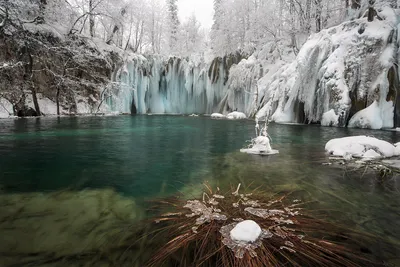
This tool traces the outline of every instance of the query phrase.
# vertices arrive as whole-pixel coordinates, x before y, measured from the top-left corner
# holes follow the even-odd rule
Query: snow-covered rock
[[[0,118],[8,118],[13,115],[13,105],[7,100],[3,98],[0,98]]]
[[[245,242],[249,243],[251,242],[255,242],[260,236],[262,234],[262,230],[260,226],[255,222],[251,220],[246,220],[242,222],[241,222],[236,225],[234,229],[231,230],[230,235],[232,240]]]
[[[258,98],[261,102],[257,105],[259,110],[256,116],[260,118],[270,115],[273,121],[282,122],[319,122],[327,126],[346,126],[350,119],[350,126],[356,127],[380,129],[393,127],[394,115],[394,102],[397,94],[392,90],[398,86],[396,78],[397,73],[396,63],[397,47],[395,43],[397,34],[393,25],[398,25],[397,16],[394,10],[385,6],[376,9],[383,20],[376,19],[372,22],[368,22],[366,17],[352,20],[312,35],[298,53],[296,60],[281,67],[274,74],[268,73],[266,78],[260,79],[258,83],[259,94]],[[349,116],[356,113],[352,119]]]
[[[321,125],[324,126],[337,126],[338,124],[338,122],[339,116],[335,113],[336,112],[332,109],[327,112],[324,113],[322,117]]]
[[[369,107],[360,111],[353,116],[349,122],[348,128],[349,127],[368,128],[372,129],[391,128],[393,127],[393,123],[394,107],[392,102],[386,102],[386,101],[380,104],[384,106],[379,106],[378,102],[374,101]]]
[[[40,107],[40,111],[45,115],[57,115],[57,107],[56,103],[47,98],[39,98],[38,101],[38,103]]]
[[[222,114],[218,113],[213,113],[212,115],[211,113],[211,118],[218,119],[226,118],[226,116]]]
[[[226,116],[227,118],[232,120],[245,119],[247,118],[246,114],[243,114],[245,113],[235,111],[235,112],[230,113]]]
[[[346,159],[350,159],[351,157],[360,158],[368,158],[372,159],[383,158],[387,158],[396,156],[400,156],[400,150],[394,145],[382,140],[376,138],[365,136],[351,136],[353,137],[348,137],[333,139],[326,143],[325,149],[330,155],[342,157]]]

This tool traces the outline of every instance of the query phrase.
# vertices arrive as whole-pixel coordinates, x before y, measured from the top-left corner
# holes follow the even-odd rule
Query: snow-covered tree
[[[327,27],[338,24],[345,18],[346,10],[352,4],[347,1],[309,0],[215,0],[214,5],[215,13],[211,36],[212,47],[215,54],[220,55],[232,52],[239,49],[247,51],[267,41],[279,39],[286,39],[290,40],[295,52],[311,32],[317,32]]]
[[[175,52],[177,47],[178,35],[179,28],[180,22],[178,16],[178,9],[177,0],[168,0],[167,4],[168,8],[168,16],[169,36],[169,44],[170,52]]]
[[[186,21],[182,23],[179,39],[178,40],[180,44],[180,51],[182,55],[191,55],[203,50],[204,41],[204,37],[200,30],[201,26],[196,17],[194,12]]]

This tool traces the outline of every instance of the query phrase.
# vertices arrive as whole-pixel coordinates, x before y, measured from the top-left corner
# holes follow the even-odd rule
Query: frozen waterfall
[[[210,114],[214,112],[221,112],[227,113],[235,110],[243,111],[245,104],[238,105],[236,100],[229,95],[229,85],[228,80],[229,70],[231,66],[241,60],[240,56],[234,56],[214,59],[211,64],[207,64],[202,60],[196,61],[185,58],[180,58],[172,57],[168,59],[158,56],[150,56],[148,57],[138,56],[125,59],[123,64],[118,70],[115,76],[116,85],[108,99],[108,104],[114,112],[124,113],[143,114],[151,113],[156,114]],[[226,100],[231,97],[231,101]],[[238,97],[245,99],[241,96]]]

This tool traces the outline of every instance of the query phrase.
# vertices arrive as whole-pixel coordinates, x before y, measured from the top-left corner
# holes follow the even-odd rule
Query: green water
[[[396,175],[383,183],[377,181],[374,172],[354,171],[350,168],[323,165],[328,159],[324,152],[324,144],[332,138],[362,134],[371,135],[394,143],[400,141],[400,136],[393,132],[273,124],[268,128],[273,140],[272,148],[280,150],[280,155],[269,157],[250,156],[238,152],[254,134],[254,123],[250,121],[213,120],[203,117],[159,116],[110,117],[48,118],[11,120],[0,120],[0,184],[4,193],[50,192],[65,189],[77,190],[111,188],[126,197],[130,197],[145,207],[146,200],[178,193],[193,194],[205,180],[216,186],[236,185],[240,182],[245,186],[252,184],[274,192],[297,192],[296,197],[313,202],[312,208],[321,211],[333,221],[381,237],[393,245],[383,245],[379,239],[371,250],[382,258],[398,263],[400,252],[400,183]]]

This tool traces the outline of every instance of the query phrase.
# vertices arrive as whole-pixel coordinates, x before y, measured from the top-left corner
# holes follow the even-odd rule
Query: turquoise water
[[[395,132],[332,128],[313,126],[285,125],[271,124],[268,130],[273,140],[273,148],[280,150],[280,154],[272,157],[261,157],[242,154],[238,152],[254,134],[254,123],[250,121],[213,120],[203,117],[163,116],[121,116],[111,117],[46,118],[34,119],[0,120],[0,184],[3,192],[46,192],[66,189],[81,190],[85,189],[112,188],[123,195],[134,198],[138,201],[185,192],[190,193],[191,185],[198,185],[206,181],[214,185],[237,185],[238,183],[260,185],[271,191],[297,191],[299,198],[314,201],[313,208],[320,210],[332,220],[381,237],[393,243],[392,247],[383,246],[378,240],[373,252],[389,260],[398,260],[400,239],[400,184],[396,176],[383,183],[377,181],[374,172],[355,171],[351,167],[327,166],[322,165],[328,160],[324,150],[325,143],[332,138],[362,134],[371,135],[394,143],[400,141],[400,136]]]

